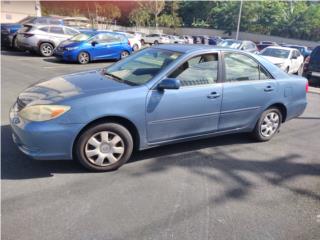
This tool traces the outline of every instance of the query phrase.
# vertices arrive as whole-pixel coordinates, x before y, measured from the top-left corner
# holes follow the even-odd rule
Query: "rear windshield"
[[[290,52],[289,50],[273,48],[265,48],[260,54],[260,55],[273,57],[280,58],[284,58],[284,59],[289,57]]]

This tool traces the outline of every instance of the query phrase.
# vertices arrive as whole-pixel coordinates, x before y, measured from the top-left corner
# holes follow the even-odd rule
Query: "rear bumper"
[[[42,122],[29,122],[19,117],[17,113],[12,110],[10,112],[10,123],[12,130],[12,134],[13,140],[21,151],[25,154],[34,159],[41,160],[55,160],[72,159],[72,150],[74,141],[77,135],[83,127],[83,124],[61,124],[54,120]]]

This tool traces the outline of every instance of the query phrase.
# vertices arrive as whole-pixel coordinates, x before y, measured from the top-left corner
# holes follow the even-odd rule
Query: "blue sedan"
[[[86,31],[72,37],[72,38],[62,42],[58,45],[54,52],[54,54],[56,57],[65,61],[79,62],[81,64],[86,64],[90,62],[95,60],[116,59],[121,59],[126,57],[132,53],[132,49],[128,40],[123,34],[116,33],[112,32],[102,31]]]
[[[138,52],[104,69],[84,72],[59,77],[31,86],[19,95],[10,112],[10,121],[15,142],[24,153],[36,159],[76,159],[89,170],[102,171],[117,169],[129,159],[134,149],[141,150],[165,144],[232,133],[249,132],[259,141],[269,141],[278,131],[281,124],[302,114],[306,107],[307,80],[302,77],[289,75],[262,57],[241,51],[200,45],[158,45]]]

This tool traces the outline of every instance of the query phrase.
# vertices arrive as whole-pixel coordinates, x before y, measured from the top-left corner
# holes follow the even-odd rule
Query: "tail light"
[[[306,87],[306,93],[308,93],[309,87],[308,80],[306,83],[305,89]]]
[[[308,56],[305,60],[305,62],[303,63],[308,64],[310,61],[310,56]]]
[[[304,71],[306,71],[308,67],[308,65],[310,61],[310,56],[309,56],[305,59],[303,67]]]
[[[23,34],[25,38],[28,38],[34,36],[34,34],[29,33],[25,33]]]

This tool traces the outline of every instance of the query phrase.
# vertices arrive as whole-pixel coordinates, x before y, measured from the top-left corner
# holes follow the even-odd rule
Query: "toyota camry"
[[[20,94],[10,111],[10,121],[13,132],[13,139],[21,151],[35,159],[74,159],[90,170],[101,171],[117,169],[129,159],[134,149],[141,150],[166,144],[232,133],[248,132],[258,141],[268,141],[277,134],[281,124],[302,114],[307,105],[306,94],[308,87],[307,80],[303,77],[289,75],[263,57],[243,51],[199,45],[157,45],[138,52],[106,68],[65,75],[31,86]]]

